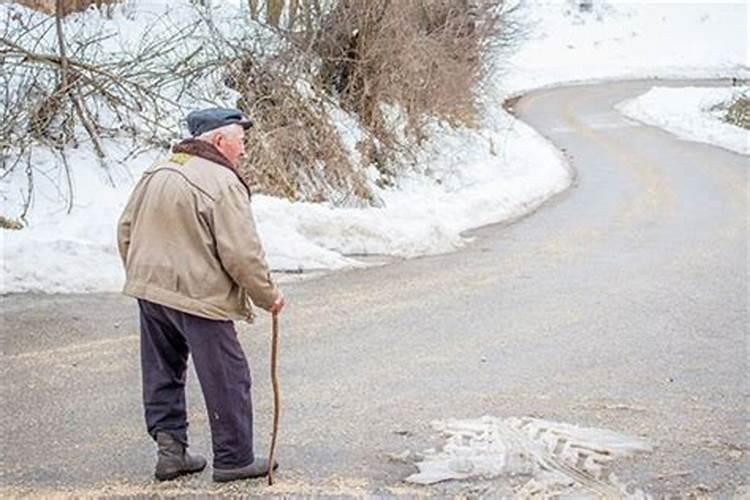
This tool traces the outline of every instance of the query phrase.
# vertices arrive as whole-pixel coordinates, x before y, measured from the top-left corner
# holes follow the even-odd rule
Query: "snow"
[[[19,231],[0,231],[3,260],[1,292],[36,291],[50,293],[112,291],[121,289],[124,278],[116,245],[116,221],[129,196],[129,191],[121,186],[132,186],[137,177],[132,175],[127,165],[110,165],[108,172],[100,167],[92,148],[82,147],[71,151],[69,159],[75,191],[73,211],[67,215],[68,193],[59,191],[55,186],[66,184],[61,179],[35,176],[33,198],[33,217],[29,226]],[[35,161],[42,165],[49,165],[49,171],[59,174],[59,169],[52,166],[60,159],[45,149],[34,151]],[[114,154],[124,145],[116,141],[109,140],[104,143],[106,149]],[[156,152],[152,152],[149,157],[143,156],[137,159],[145,162],[144,168],[156,158]],[[22,193],[3,191],[4,198]],[[1,213],[8,213],[4,205]]]
[[[673,77],[748,76],[747,31],[747,3],[596,3],[593,13],[576,13],[569,2],[542,2],[537,0],[524,2],[519,14],[532,21],[526,25],[530,35],[512,56],[499,55],[501,71],[488,88],[481,126],[476,129],[453,129],[434,123],[437,133],[414,163],[407,166],[393,189],[372,188],[384,204],[376,208],[337,208],[327,204],[295,203],[263,195],[254,196],[253,207],[270,264],[276,270],[304,270],[337,269],[362,265],[355,255],[380,254],[406,258],[450,251],[468,243],[461,234],[468,229],[517,217],[532,210],[570,184],[573,174],[562,155],[545,139],[501,109],[502,99],[527,89],[564,82],[627,77]],[[103,170],[86,141],[68,154],[75,191],[71,213],[67,213],[66,183],[36,175],[33,202],[27,215],[28,227],[20,231],[1,230],[2,270],[0,293],[119,291],[124,279],[115,243],[115,223],[140,172],[167,152],[155,150],[128,159],[125,140],[107,139],[104,145],[111,157]],[[189,16],[186,1],[169,2],[169,18],[163,17],[168,2],[128,2],[118,9],[113,20],[100,20],[118,32],[108,43],[130,50],[152,30],[168,27]],[[15,219],[23,210],[25,173],[21,168],[0,181],[1,214]],[[356,122],[341,110],[331,113],[352,156],[358,133]],[[36,170],[60,176],[59,158],[38,147],[32,154]],[[242,3],[213,3],[227,23],[221,33],[233,33],[231,20]],[[86,13],[72,23],[90,30]],[[216,105],[230,100],[231,93],[215,94]],[[194,106],[203,101],[198,94],[184,101]]]
[[[256,211],[262,236],[267,243],[272,263],[274,258],[272,233],[279,233],[274,217],[294,223],[285,225],[284,230],[290,230],[308,240],[339,255],[364,254],[385,254],[408,258],[431,253],[448,251],[460,247],[465,241],[458,235],[465,229],[520,215],[567,186],[568,178],[567,170],[558,168],[562,160],[553,146],[540,141],[532,130],[525,125],[508,120],[504,123],[487,124],[482,136],[470,131],[446,131],[440,152],[451,151],[451,156],[440,158],[432,151],[425,152],[431,172],[429,176],[414,172],[403,175],[396,189],[376,189],[376,193],[384,202],[384,208],[357,209],[353,208],[334,208],[320,204],[292,203],[267,197],[256,196]],[[492,156],[490,141],[500,145],[506,139],[510,145],[497,156]],[[487,161],[488,156],[496,161]]]
[[[746,1],[719,2],[715,1],[594,1],[594,12],[581,14],[571,7],[572,2],[530,0],[521,3],[529,32],[528,39],[508,61],[509,71],[501,86],[514,92],[565,82],[654,77],[666,78],[750,76],[750,52],[748,48],[748,19],[750,7]]]
[[[498,477],[522,476],[527,481],[515,497],[527,498],[523,493],[545,492],[544,498],[551,496],[578,498],[595,492],[603,498],[646,498],[642,491],[630,490],[609,470],[613,461],[633,455],[652,451],[652,446],[642,439],[603,429],[581,427],[564,423],[527,417],[521,418],[512,417],[503,419],[488,416],[475,419],[448,419],[431,423],[445,438],[445,443],[438,452],[433,449],[425,451],[421,460],[415,462],[418,472],[406,478],[407,483],[432,484],[442,481],[458,479],[490,479]]]
[[[728,123],[723,120],[726,109],[721,106],[731,101],[743,92],[746,94],[750,91],[750,87],[716,88],[695,87],[675,88],[656,87],[636,98],[625,101],[615,107],[627,116],[644,123],[660,127],[683,139],[711,144],[750,156],[750,131]]]

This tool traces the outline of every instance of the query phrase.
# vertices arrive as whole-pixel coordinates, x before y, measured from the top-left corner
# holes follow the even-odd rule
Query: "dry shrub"
[[[272,33],[276,41],[267,44],[260,31],[239,43],[229,43],[216,35],[217,57],[204,71],[212,71],[230,61],[226,82],[243,96],[237,104],[255,120],[256,126],[249,132],[246,176],[254,190],[295,200],[330,201],[340,206],[378,203],[364,179],[364,166],[376,165],[385,184],[396,176],[400,159],[413,153],[427,135],[426,123],[434,116],[456,124],[476,124],[479,88],[489,71],[487,54],[496,44],[506,42],[511,32],[502,0],[272,0],[250,0],[250,12],[257,21],[265,6],[267,33]],[[358,118],[365,135],[357,147],[363,164],[355,165],[331,119],[330,109],[339,104]],[[118,97],[122,86],[112,89],[110,78],[102,85],[100,71],[81,81],[92,61],[84,67],[71,58],[72,81],[105,90],[105,98]],[[64,0],[65,13],[111,3],[117,0]],[[50,131],[67,128],[40,114],[37,121],[44,126],[34,136],[50,139]],[[55,0],[24,0],[24,5],[55,12]],[[123,96],[150,96],[148,82],[139,82]],[[405,127],[386,114],[387,104],[400,111]],[[65,100],[66,106],[51,115],[71,117],[72,104]],[[59,62],[39,57],[40,65],[55,67]],[[191,69],[187,76],[173,75],[189,87]],[[14,47],[19,62],[30,55]],[[52,100],[43,109],[56,110]],[[170,52],[179,41],[168,41]],[[210,25],[210,17],[204,17],[203,22]],[[64,137],[55,142],[67,143]]]
[[[733,125],[750,130],[750,91],[747,86],[748,81],[740,79],[736,77],[732,79],[732,86],[735,90],[732,97],[729,101],[716,104],[708,110],[721,115],[724,121]],[[741,88],[734,88],[739,85]]]
[[[726,121],[737,126],[750,130],[750,92],[746,92],[745,94],[737,97],[728,108],[726,114]]]
[[[319,77],[323,88],[340,97],[343,106],[359,116],[364,126],[372,132],[386,148],[392,149],[402,141],[382,110],[381,104],[392,104],[404,111],[408,122],[406,132],[419,143],[424,137],[424,127],[427,117],[438,117],[455,124],[472,125],[476,123],[478,86],[489,71],[485,54],[494,44],[503,41],[502,0],[339,0],[322,21],[320,33],[314,48],[322,61]]]
[[[379,184],[389,184],[395,177],[402,160],[413,155],[427,135],[426,123],[434,116],[456,125],[475,125],[477,120],[479,86],[490,70],[486,54],[497,45],[507,41],[505,16],[509,13],[501,0],[337,0],[327,3],[323,9],[316,0],[285,3],[291,10],[285,14],[267,11],[265,22],[284,38],[288,46],[269,59],[245,56],[231,79],[243,97],[238,105],[258,121],[248,140],[250,155],[248,174],[258,190],[299,200],[327,200],[336,203],[376,202],[363,179],[362,167],[375,165],[381,174]],[[327,100],[337,103],[357,117],[365,133],[357,148],[363,164],[353,166],[322,104]],[[299,30],[279,28],[279,18],[287,19],[291,27],[299,5]],[[389,116],[385,105],[391,105],[400,118]],[[272,5],[256,3],[255,14]],[[301,91],[299,82],[307,82],[306,91]]]
[[[248,158],[242,174],[255,191],[295,200],[316,201],[330,201],[337,205],[357,206],[375,201],[357,165],[353,165],[325,109],[323,100],[316,98],[312,89],[307,89],[291,75],[300,74],[290,59],[279,56],[268,59],[261,63],[246,54],[241,63],[233,68],[227,82],[243,95],[237,105],[254,119],[254,125],[247,133],[247,148]]]
[[[18,230],[23,229],[24,225],[20,221],[13,219],[0,215],[0,229]]]
[[[63,0],[61,5],[62,9],[62,15],[64,16],[72,13],[84,11],[94,4],[99,10],[104,6],[110,6],[119,2],[122,0]],[[37,11],[52,15],[56,14],[56,0],[16,0],[19,4]]]

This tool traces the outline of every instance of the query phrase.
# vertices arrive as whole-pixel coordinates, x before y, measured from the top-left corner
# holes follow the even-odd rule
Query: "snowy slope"
[[[503,111],[500,105],[504,97],[524,89],[568,81],[633,76],[692,76],[747,75],[747,7],[746,3],[722,4],[597,4],[594,13],[579,14],[571,11],[569,2],[525,2],[521,14],[530,20],[528,38],[510,59],[500,56],[503,71],[491,85],[480,130],[453,130],[434,124],[439,132],[394,188],[377,192],[385,202],[384,208],[342,209],[323,204],[293,203],[265,196],[254,196],[254,210],[271,265],[275,269],[335,269],[359,264],[349,254],[373,253],[409,257],[453,250],[465,243],[460,234],[467,229],[512,218],[530,210],[569,185],[572,175],[562,156],[538,134]],[[95,160],[89,144],[69,152],[76,192],[72,213],[66,214],[65,194],[41,175],[35,185],[34,202],[27,217],[30,226],[21,231],[0,231],[3,260],[0,293],[31,291],[54,292],[117,291],[123,278],[115,248],[115,222],[139,173],[164,152],[154,151],[111,165],[112,184]],[[23,171],[1,180],[2,215],[17,216],[22,199]],[[55,156],[37,149],[33,161],[40,170],[57,171]],[[127,2],[127,8],[157,11],[164,8],[165,2]],[[112,139],[104,145],[115,156],[128,148]],[[116,18],[123,32],[135,34],[122,16]],[[185,2],[170,2],[170,9],[176,9]]]
[[[656,87],[645,94],[619,104],[615,107],[627,116],[642,122],[660,127],[684,139],[716,145],[743,154],[750,155],[750,131],[727,123],[722,118],[725,111],[716,107],[724,103],[731,102],[734,96],[743,89],[747,92],[749,87],[721,88],[672,88]]]
[[[594,12],[581,13],[570,6],[577,2],[531,0],[521,2],[529,38],[507,62],[510,70],[502,84],[503,88],[514,92],[563,82],[584,81],[619,78],[668,77],[697,77],[750,76],[750,56],[749,37],[750,2],[741,0],[729,1],[594,1]]]

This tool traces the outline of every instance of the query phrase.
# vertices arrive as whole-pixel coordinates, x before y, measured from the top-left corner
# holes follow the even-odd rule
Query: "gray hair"
[[[211,142],[213,138],[217,135],[222,135],[232,137],[240,136],[238,135],[244,130],[240,124],[232,123],[227,125],[214,129],[208,131],[196,137],[196,139],[208,142]]]

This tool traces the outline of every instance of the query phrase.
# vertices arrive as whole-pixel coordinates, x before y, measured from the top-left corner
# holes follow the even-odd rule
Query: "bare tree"
[[[136,154],[150,145],[166,146],[179,130],[175,125],[183,114],[183,105],[179,102],[183,97],[211,99],[211,95],[200,95],[202,86],[194,82],[223,70],[229,61],[221,42],[200,44],[193,42],[204,28],[200,19],[163,30],[151,30],[133,50],[101,55],[101,42],[111,36],[106,32],[78,31],[72,41],[67,39],[64,20],[65,0],[56,0],[56,11],[53,17],[8,9],[5,19],[0,19],[0,96],[0,179],[8,176],[18,169],[25,169],[28,191],[20,216],[24,217],[33,198],[34,177],[38,173],[31,153],[41,145],[58,154],[62,182],[59,188],[69,211],[73,205],[73,177],[67,156],[71,147],[88,139],[106,174],[112,159],[107,156],[104,139],[133,137],[133,149],[126,157]]]

